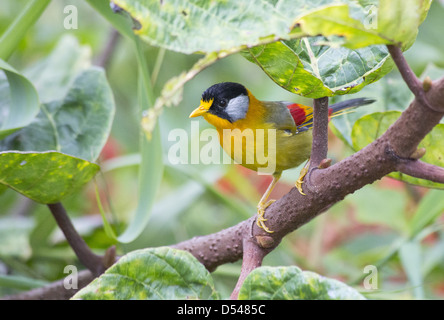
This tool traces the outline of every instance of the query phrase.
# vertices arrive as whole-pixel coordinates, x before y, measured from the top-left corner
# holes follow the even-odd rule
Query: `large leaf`
[[[103,274],[86,287],[79,291],[72,299],[78,299],[91,300],[95,299],[140,300],[203,299],[218,299],[211,276],[202,264],[188,252],[165,247],[133,251],[123,257]]]
[[[6,185],[33,200],[42,203],[54,203],[59,201],[64,197],[75,192],[95,175],[99,169],[99,166],[88,161],[57,152],[50,151],[44,152],[29,152],[9,151],[0,153],[0,183]]]
[[[404,234],[408,228],[405,214],[406,204],[408,200],[405,194],[396,190],[378,188],[372,185],[366,185],[363,189],[359,190],[349,197],[348,199],[356,208],[356,219],[361,223],[377,225],[384,225],[394,229]]]
[[[0,150],[40,151],[53,150],[69,154],[81,158],[93,161],[97,158],[107,139],[112,123],[114,112],[114,100],[103,70],[96,68],[91,68],[81,73],[75,80],[65,97],[61,100],[57,100],[42,104],[40,113],[32,124],[10,135],[0,143]]]
[[[399,111],[390,111],[386,112],[378,112],[364,116],[355,123],[352,130],[352,136],[353,148],[356,150],[360,150],[372,142],[379,137],[398,119],[401,114]],[[422,161],[442,167],[444,167],[444,158],[442,155],[442,150],[444,150],[444,124],[439,124],[433,128],[433,129],[421,142],[417,148],[426,148],[426,153],[421,159]],[[433,182],[426,180],[413,177],[397,172],[391,174],[388,176],[413,184],[427,187],[438,188],[444,188],[443,184]]]
[[[62,37],[48,56],[27,68],[23,72],[34,85],[38,92],[40,100],[43,103],[64,99],[78,75],[87,69],[91,66],[91,48],[88,46],[82,46],[74,36],[67,34]]]
[[[386,46],[370,46],[362,49],[352,50],[342,47],[334,47],[319,44],[323,37],[313,37],[294,40],[284,41],[258,46],[243,51],[243,55],[250,61],[259,65],[273,81],[287,90],[306,97],[316,98],[357,92],[367,85],[378,80],[392,69],[393,64],[391,60],[387,60],[389,56]]]
[[[421,264],[423,259],[421,245],[418,241],[413,240],[407,242],[403,244],[399,250],[399,255],[401,263],[405,271],[410,283],[413,288],[415,298],[420,299],[424,299],[423,281]]]
[[[377,80],[390,71],[393,65],[391,61],[387,61],[389,55],[384,44],[401,44],[406,48],[415,40],[419,24],[423,21],[430,6],[430,1],[410,0],[403,7],[399,1],[384,1],[380,9],[377,1],[331,1],[285,0],[280,1],[266,0],[253,2],[246,0],[192,1],[170,0],[163,1],[121,0],[113,0],[116,4],[131,14],[140,24],[140,28],[135,32],[150,44],[185,53],[202,52],[210,53],[223,51],[232,53],[247,48],[245,54],[249,60],[256,63],[279,85],[292,92],[312,98],[357,92],[368,84]],[[402,21],[402,28],[384,28],[395,18]],[[314,38],[303,38],[309,36]]]
[[[432,0],[391,0],[389,1],[379,1],[379,8],[377,14],[377,33],[382,37],[389,39],[391,43],[400,44],[404,50],[410,47],[415,40],[418,32],[418,27],[424,20],[430,7]]]
[[[414,97],[413,93],[408,88],[403,80],[398,73],[391,73],[376,83],[366,87],[352,98],[363,97],[373,99],[376,101],[370,105],[364,106],[356,109],[352,112],[333,118],[330,125],[335,135],[342,139],[346,144],[353,148],[352,144],[351,135],[352,129],[356,121],[365,115],[377,112],[394,111],[392,110],[403,111],[410,104]],[[345,97],[345,99],[349,99],[352,97]]]
[[[365,2],[365,8],[362,2],[330,0],[313,1],[305,0],[283,0],[279,1],[265,0],[252,2],[248,0],[227,0],[209,1],[193,0],[189,1],[177,0],[151,1],[147,0],[113,0],[114,3],[130,13],[132,17],[140,23],[140,28],[135,32],[150,44],[189,54],[197,51],[212,52],[246,46],[250,47],[279,39],[287,39],[304,36],[314,36],[318,35],[343,37],[341,43],[354,49],[376,44],[402,43],[409,42],[416,37],[417,28],[425,16],[431,1],[410,0],[405,5],[398,1],[383,1],[379,13],[376,1]],[[402,30],[392,26],[387,30],[387,23],[394,19],[402,20]],[[377,21],[370,21],[368,7],[372,7],[376,13]]]
[[[374,103],[354,110],[354,112],[349,113],[333,118],[330,124],[336,136],[340,138],[352,148],[351,133],[353,126],[358,119],[365,115],[376,112],[395,111],[404,111],[414,99],[414,95],[409,89],[399,73],[391,73],[372,85],[366,87],[361,91],[352,97],[361,97],[375,99]],[[441,78],[444,74],[444,69],[436,67],[434,64],[429,64],[420,77],[422,80],[429,76],[433,80]],[[330,102],[333,103],[343,99],[343,97],[338,97]],[[345,99],[350,99],[351,97],[345,97]],[[443,119],[440,123],[444,123]]]
[[[3,70],[5,77],[0,72],[0,139],[1,139],[21,128],[29,124],[35,117],[38,113],[40,104],[38,95],[35,88],[30,81],[5,62],[0,59],[0,69]]]
[[[29,244],[29,236],[32,225],[32,221],[24,217],[17,217],[13,218],[3,217],[0,220],[0,256],[2,259],[13,258],[17,258],[25,260],[30,258],[32,250]],[[0,213],[4,213],[3,210],[0,209]]]
[[[0,151],[3,151],[0,166],[0,182],[38,202],[45,203],[57,202],[78,189],[93,177],[98,170],[98,166],[92,162],[96,160],[108,137],[114,114],[114,99],[103,70],[99,68],[89,67],[89,49],[79,46],[77,41],[71,37],[64,37],[49,57],[26,71],[27,75],[35,82],[43,103],[40,108],[40,112],[29,125],[11,134],[0,142]],[[60,61],[60,56],[65,57]]]
[[[365,298],[354,289],[339,281],[334,279],[330,279],[309,271],[303,271],[297,267],[259,267],[251,272],[245,280],[240,290],[239,299],[246,300],[345,300],[343,299],[358,300]]]

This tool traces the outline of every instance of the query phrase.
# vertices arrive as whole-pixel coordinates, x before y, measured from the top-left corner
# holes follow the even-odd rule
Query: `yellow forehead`
[[[214,101],[214,99],[211,99],[207,101],[201,100],[200,103],[200,107],[202,107],[202,109],[209,110],[212,105]]]

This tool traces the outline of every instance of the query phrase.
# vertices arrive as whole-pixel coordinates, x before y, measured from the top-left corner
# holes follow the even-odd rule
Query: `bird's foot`
[[[268,208],[271,204],[275,202],[277,200],[270,200],[263,204],[260,203],[257,208],[258,209],[256,222],[258,226],[268,233],[272,233],[275,231],[271,231],[265,224],[265,220],[266,221],[268,220],[264,218],[266,208]]]
[[[308,172],[308,166],[306,165],[301,171],[300,175],[298,179],[295,184],[295,186],[298,190],[300,194],[305,195],[307,195],[303,192],[302,185],[304,182],[304,178]]]

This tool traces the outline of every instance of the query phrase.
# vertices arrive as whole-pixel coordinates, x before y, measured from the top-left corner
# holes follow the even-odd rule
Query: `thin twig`
[[[416,76],[410,67],[405,58],[401,49],[394,45],[388,45],[387,48],[395,63],[399,70],[402,77],[412,92],[417,97],[421,95],[422,85],[420,81]]]
[[[95,64],[96,65],[101,67],[105,69],[107,68],[109,63],[111,60],[112,56],[115,51],[115,47],[117,46],[120,35],[118,31],[114,29],[112,29],[109,33],[108,39],[106,43],[105,47],[101,53],[97,58]]]
[[[54,217],[58,225],[64,234],[68,242],[72,248],[82,264],[87,268],[95,275],[99,275],[104,272],[105,268],[103,258],[93,253],[86,243],[82,238],[77,232],[67,214],[65,209],[61,203],[57,203],[53,204],[49,204],[47,205]]]
[[[396,169],[400,172],[416,178],[425,179],[434,182],[440,183],[444,183],[444,168],[443,168],[430,164],[424,162],[419,160],[406,160],[404,161],[400,161],[397,165]]]
[[[428,101],[426,97],[422,82],[417,77],[409,65],[404,56],[402,50],[398,47],[394,45],[387,45],[388,50],[400,73],[403,79],[411,91],[415,96],[420,104],[422,104],[427,107],[436,112],[441,112],[434,108]]]

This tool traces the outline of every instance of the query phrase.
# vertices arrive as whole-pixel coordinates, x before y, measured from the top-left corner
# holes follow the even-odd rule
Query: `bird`
[[[284,101],[260,101],[244,85],[234,82],[221,82],[213,85],[204,91],[201,97],[199,106],[190,114],[190,118],[201,116],[217,130],[220,144],[226,153],[239,164],[249,169],[266,174],[272,175],[273,179],[257,205],[257,215],[256,222],[258,226],[268,233],[274,232],[266,226],[265,211],[275,200],[267,200],[280,178],[284,170],[296,167],[307,161],[303,168],[295,185],[301,194],[305,195],[302,187],[303,179],[308,170],[312,144],[313,108],[302,104]],[[367,98],[356,98],[337,103],[329,106],[329,116],[333,117],[344,114],[357,107],[373,103],[375,100]],[[263,157],[259,157],[258,150],[263,150],[266,155],[275,155],[265,163]],[[252,138],[252,143],[248,143],[248,137]],[[248,131],[251,135],[241,134]],[[237,142],[241,148],[235,148]]]

